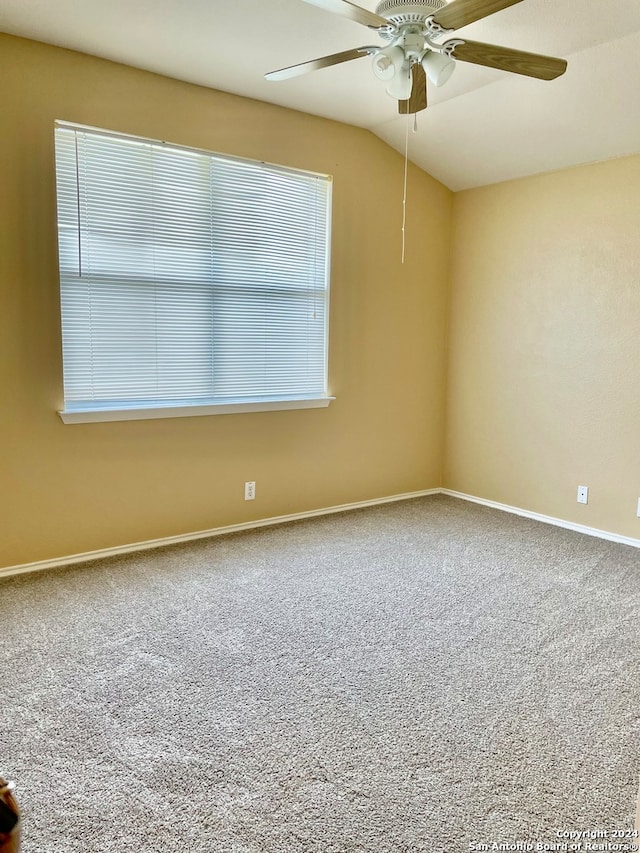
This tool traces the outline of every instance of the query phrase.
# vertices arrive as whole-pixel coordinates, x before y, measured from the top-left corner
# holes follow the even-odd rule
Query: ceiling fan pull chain
[[[409,129],[410,125],[410,115],[408,112],[407,115],[405,141],[405,152],[404,175],[403,198],[402,236],[402,264],[404,264],[405,258],[405,237],[406,215],[407,184],[408,166]]]

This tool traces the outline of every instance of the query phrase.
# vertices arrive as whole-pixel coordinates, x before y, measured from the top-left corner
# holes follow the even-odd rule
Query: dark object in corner
[[[20,818],[18,806],[13,794],[13,784],[6,781],[0,776],[0,853],[19,853],[20,845]]]

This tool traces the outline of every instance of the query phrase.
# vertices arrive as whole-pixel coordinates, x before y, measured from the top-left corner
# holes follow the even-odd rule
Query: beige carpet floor
[[[187,851],[191,853],[451,853],[488,848],[473,845],[559,843],[558,832],[624,831],[632,828],[640,765],[640,551],[448,498],[435,496],[47,572],[8,578],[0,583],[1,716],[0,771],[16,780],[24,815],[24,853],[68,853],[114,851]]]

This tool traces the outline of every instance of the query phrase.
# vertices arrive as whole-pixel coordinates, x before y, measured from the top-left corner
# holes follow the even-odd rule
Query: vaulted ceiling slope
[[[590,0],[525,0],[456,32],[475,40],[568,59],[568,71],[559,79],[548,82],[459,62],[452,78],[441,89],[429,89],[429,109],[418,114],[416,133],[410,118],[409,157],[453,191],[640,152],[640,1],[628,0],[605,3]],[[299,0],[108,0],[0,0],[0,31],[54,44],[184,80],[368,128],[391,146],[404,153],[408,119],[397,115],[397,106],[374,75],[368,59],[339,65],[286,81],[268,82],[263,75],[268,71],[362,45],[382,43],[374,31]],[[373,11],[377,0],[359,0],[359,5]]]

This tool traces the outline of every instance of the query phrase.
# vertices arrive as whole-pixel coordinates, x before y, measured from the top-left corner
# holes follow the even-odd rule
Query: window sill
[[[130,408],[105,408],[74,410],[63,410],[58,413],[64,424],[154,419],[219,415],[226,414],[319,408],[327,407],[336,398],[328,396],[319,398],[289,399],[205,405],[170,406]]]

